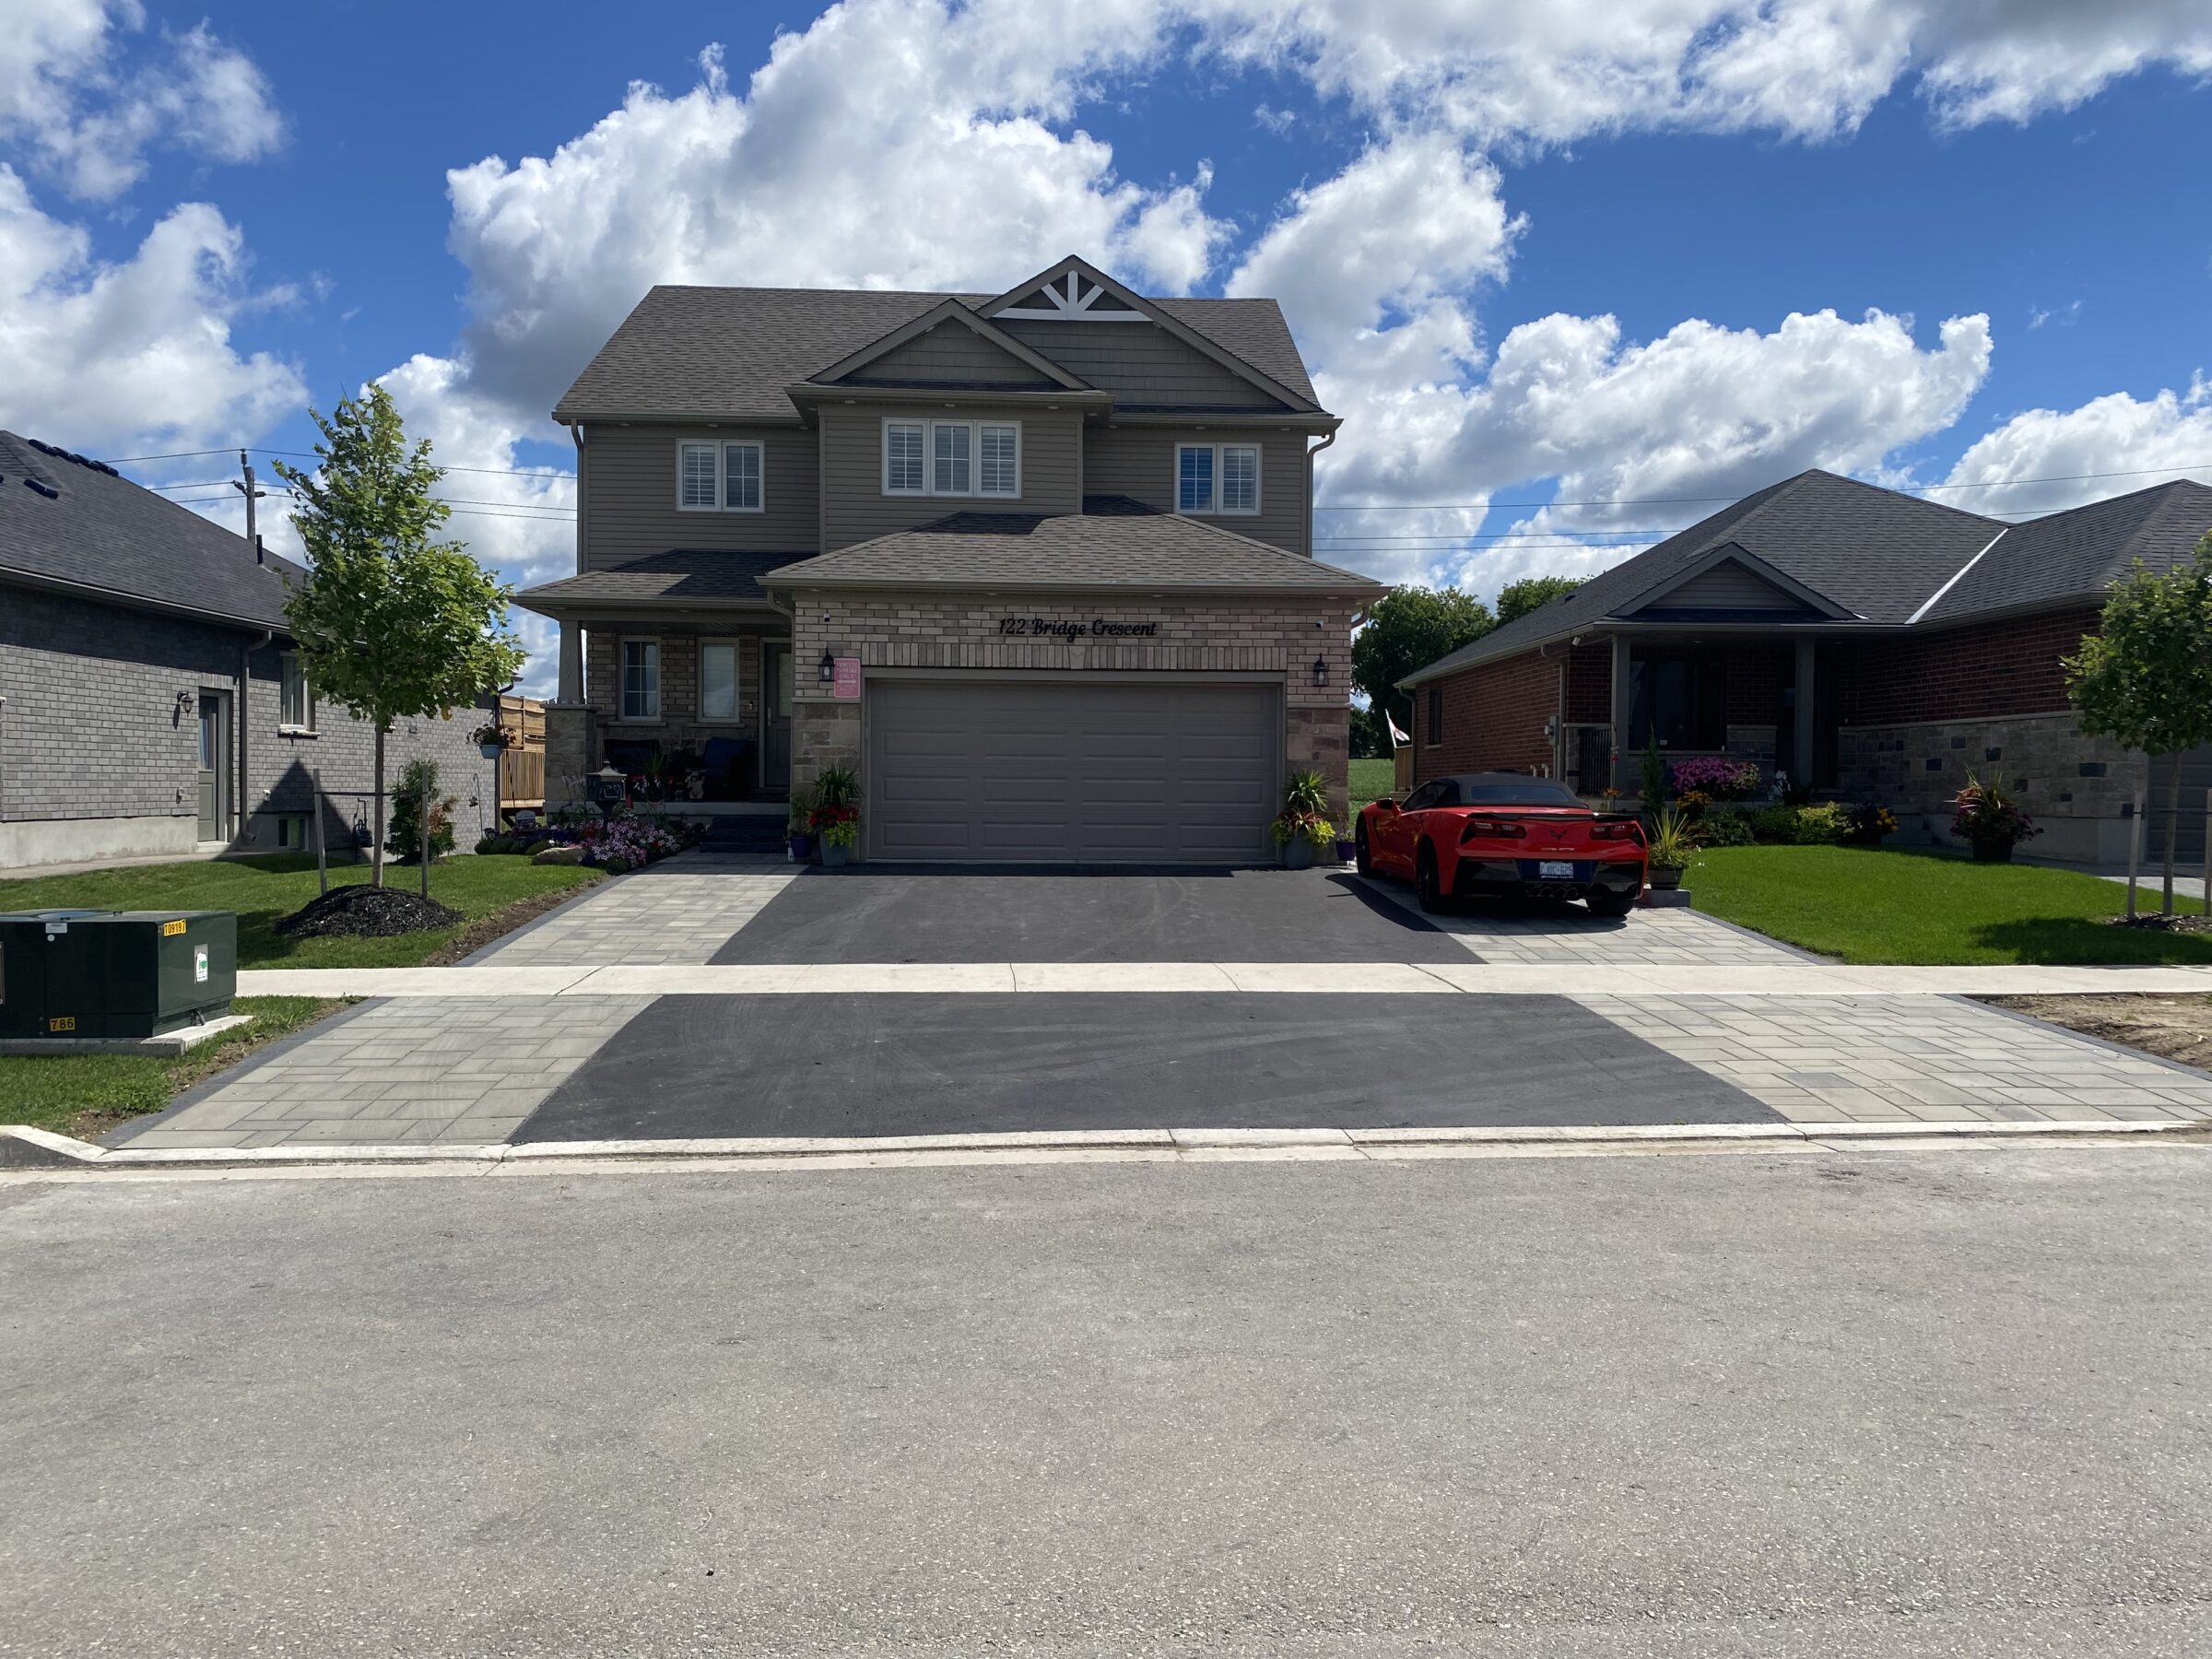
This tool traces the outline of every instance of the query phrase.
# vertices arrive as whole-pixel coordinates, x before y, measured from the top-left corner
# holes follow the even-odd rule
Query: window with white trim
[[[656,721],[660,713],[660,652],[657,639],[629,639],[621,641],[621,719],[628,721]]]
[[[312,731],[314,727],[313,702],[302,664],[297,652],[280,653],[280,696],[279,726],[298,731]]]
[[[883,494],[1017,500],[1021,495],[1019,423],[887,419],[883,425]]]
[[[1176,445],[1175,511],[1182,514],[1256,515],[1260,509],[1260,450],[1256,444],[1180,444]]]
[[[678,509],[682,511],[760,512],[764,510],[764,454],[761,441],[684,441],[678,443]]]
[[[706,721],[735,722],[738,716],[738,646],[735,641],[702,641],[700,645],[700,717]]]

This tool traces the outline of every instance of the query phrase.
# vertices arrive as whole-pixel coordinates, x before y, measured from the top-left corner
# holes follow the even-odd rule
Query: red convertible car
[[[1583,900],[1597,916],[1621,917],[1634,905],[1645,885],[1646,842],[1641,822],[1631,815],[1597,813],[1563,784],[1549,779],[1496,772],[1440,777],[1419,784],[1401,802],[1386,798],[1371,802],[1358,817],[1356,833],[1357,863],[1360,874],[1388,873],[1411,878],[1423,911],[1434,912],[1451,899],[1481,896]]]

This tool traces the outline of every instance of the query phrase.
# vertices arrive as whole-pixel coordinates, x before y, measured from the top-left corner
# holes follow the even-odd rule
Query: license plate
[[[1552,861],[1540,861],[1538,865],[1538,878],[1548,880],[1571,880],[1574,878],[1575,869],[1572,862]]]

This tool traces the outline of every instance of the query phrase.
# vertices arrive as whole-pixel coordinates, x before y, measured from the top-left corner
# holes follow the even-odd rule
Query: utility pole
[[[241,448],[240,455],[243,482],[232,481],[232,487],[241,490],[245,500],[246,516],[246,537],[255,552],[257,563],[262,561],[262,548],[257,531],[256,500],[267,493],[256,488],[255,475],[245,450]]]

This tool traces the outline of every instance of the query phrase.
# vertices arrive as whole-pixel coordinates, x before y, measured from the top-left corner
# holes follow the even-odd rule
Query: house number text
[[[1002,636],[1041,636],[1069,639],[1086,636],[1098,637],[1148,637],[1157,635],[1159,625],[1157,621],[1135,622],[1098,618],[1088,622],[1050,619],[1040,618],[1006,617],[1001,618],[998,630]]]

